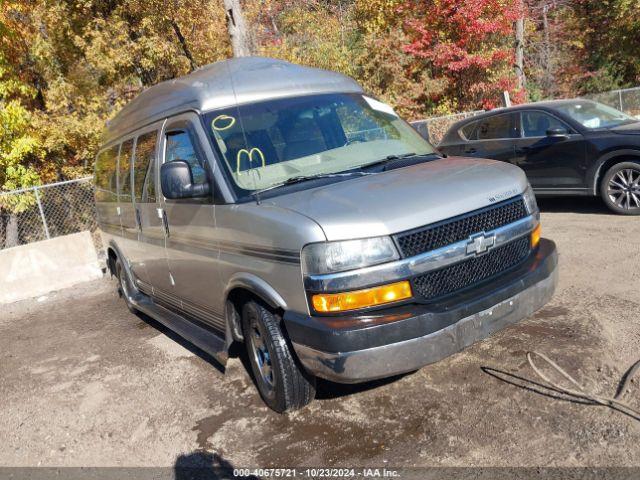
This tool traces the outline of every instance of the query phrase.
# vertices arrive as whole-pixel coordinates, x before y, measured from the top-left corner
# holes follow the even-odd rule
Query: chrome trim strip
[[[175,311],[180,314],[187,314],[224,332],[225,322],[224,317],[221,313],[216,312],[209,308],[189,301],[183,300],[177,296],[154,287],[148,295],[152,297],[157,302],[161,304],[164,308],[168,308]],[[139,280],[138,279],[137,284],[142,292],[151,290],[151,286]]]
[[[279,262],[300,265],[300,251],[281,250],[265,247],[252,246],[241,244],[235,244],[218,240],[211,240],[198,238],[179,236],[167,237],[167,248],[171,249],[180,250],[199,255],[213,258],[217,258],[220,252],[234,255],[249,256],[262,259]]]
[[[220,251],[225,253],[250,256],[285,263],[300,264],[300,251],[276,249],[265,247],[253,246],[241,244],[234,244],[230,242],[218,241],[217,246]]]
[[[386,283],[419,275],[429,271],[439,269],[472,257],[467,254],[468,239],[418,255],[396,261],[351,271],[320,275],[307,275],[304,280],[305,288],[310,291],[317,292],[344,291],[367,287],[378,284]],[[539,222],[534,214],[512,223],[485,233],[486,236],[496,235],[493,249],[510,242],[530,233]],[[478,232],[475,236],[484,232]]]

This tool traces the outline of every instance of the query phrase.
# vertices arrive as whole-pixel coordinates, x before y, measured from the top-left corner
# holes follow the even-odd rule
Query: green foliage
[[[90,172],[106,120],[114,116],[120,108],[146,87],[187,73],[195,67],[228,57],[229,51],[223,8],[218,0],[183,0],[165,1],[121,0],[106,2],[97,0],[65,1],[35,0],[29,3],[5,1],[0,9],[0,22],[3,32],[1,50],[8,66],[29,90],[22,93],[33,137],[46,159],[36,166],[43,182],[85,175]]]
[[[613,89],[637,86],[640,82],[640,59],[637,54],[640,41],[640,0],[574,0],[570,2],[549,2],[542,0],[527,0],[528,5],[527,38],[525,52],[528,87],[531,99],[561,97],[571,97],[581,94],[602,92]],[[545,29],[543,8],[547,4],[546,15],[547,20]]]
[[[10,190],[28,187],[39,184],[39,175],[36,167],[37,163],[42,157],[44,152],[31,125],[31,115],[20,99],[33,97],[33,90],[13,76],[4,57],[0,52],[0,190]],[[0,208],[8,209],[17,213],[26,209],[32,204],[33,200],[30,196],[21,195],[8,198],[0,197]]]
[[[640,0],[580,0],[578,13],[584,20],[584,41],[587,52],[586,65],[588,69],[588,76],[595,77],[591,83],[595,88],[599,88],[603,85],[628,86],[635,85],[640,81],[640,59],[638,55],[638,49],[640,45]]]
[[[359,46],[350,16],[351,11],[338,2],[293,2],[268,0],[260,5],[260,10],[266,9],[271,12],[272,24],[265,24],[271,29],[276,25],[277,33],[258,27],[259,42],[258,54],[283,59],[299,64],[334,70],[352,76],[356,73],[355,57],[358,53]],[[260,17],[258,12],[251,12],[250,18]]]

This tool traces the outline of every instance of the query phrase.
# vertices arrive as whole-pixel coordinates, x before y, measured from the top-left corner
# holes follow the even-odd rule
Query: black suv
[[[640,215],[640,120],[608,106],[590,100],[576,99],[541,102],[494,110],[458,122],[451,126],[438,147],[445,154],[488,158],[510,162],[520,167],[525,171],[537,195],[600,195],[611,210],[619,214]]]

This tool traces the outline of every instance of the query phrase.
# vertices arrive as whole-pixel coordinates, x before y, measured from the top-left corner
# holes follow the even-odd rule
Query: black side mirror
[[[551,128],[547,130],[546,129],[546,134],[548,137],[559,138],[565,138],[569,135],[568,134],[567,130],[564,128]]]
[[[190,165],[185,161],[181,160],[177,160],[161,165],[161,187],[164,196],[169,199],[182,199],[189,198],[206,197],[210,195],[210,183],[198,184],[193,184],[193,176]]]

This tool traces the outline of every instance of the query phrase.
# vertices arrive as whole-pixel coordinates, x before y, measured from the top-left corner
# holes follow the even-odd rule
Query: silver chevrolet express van
[[[503,162],[442,156],[387,105],[364,93],[358,84],[344,75],[264,58],[242,58],[212,64],[184,77],[151,87],[126,106],[107,126],[105,143],[97,157],[95,172],[97,209],[110,271],[118,279],[120,292],[130,309],[145,312],[224,364],[232,342],[245,343],[258,391],[268,406],[279,412],[302,407],[313,399],[316,376],[342,383],[363,382],[414,370],[454,353],[504,327],[532,314],[549,300],[556,286],[557,253],[553,242],[540,238],[539,211],[522,170]]]

